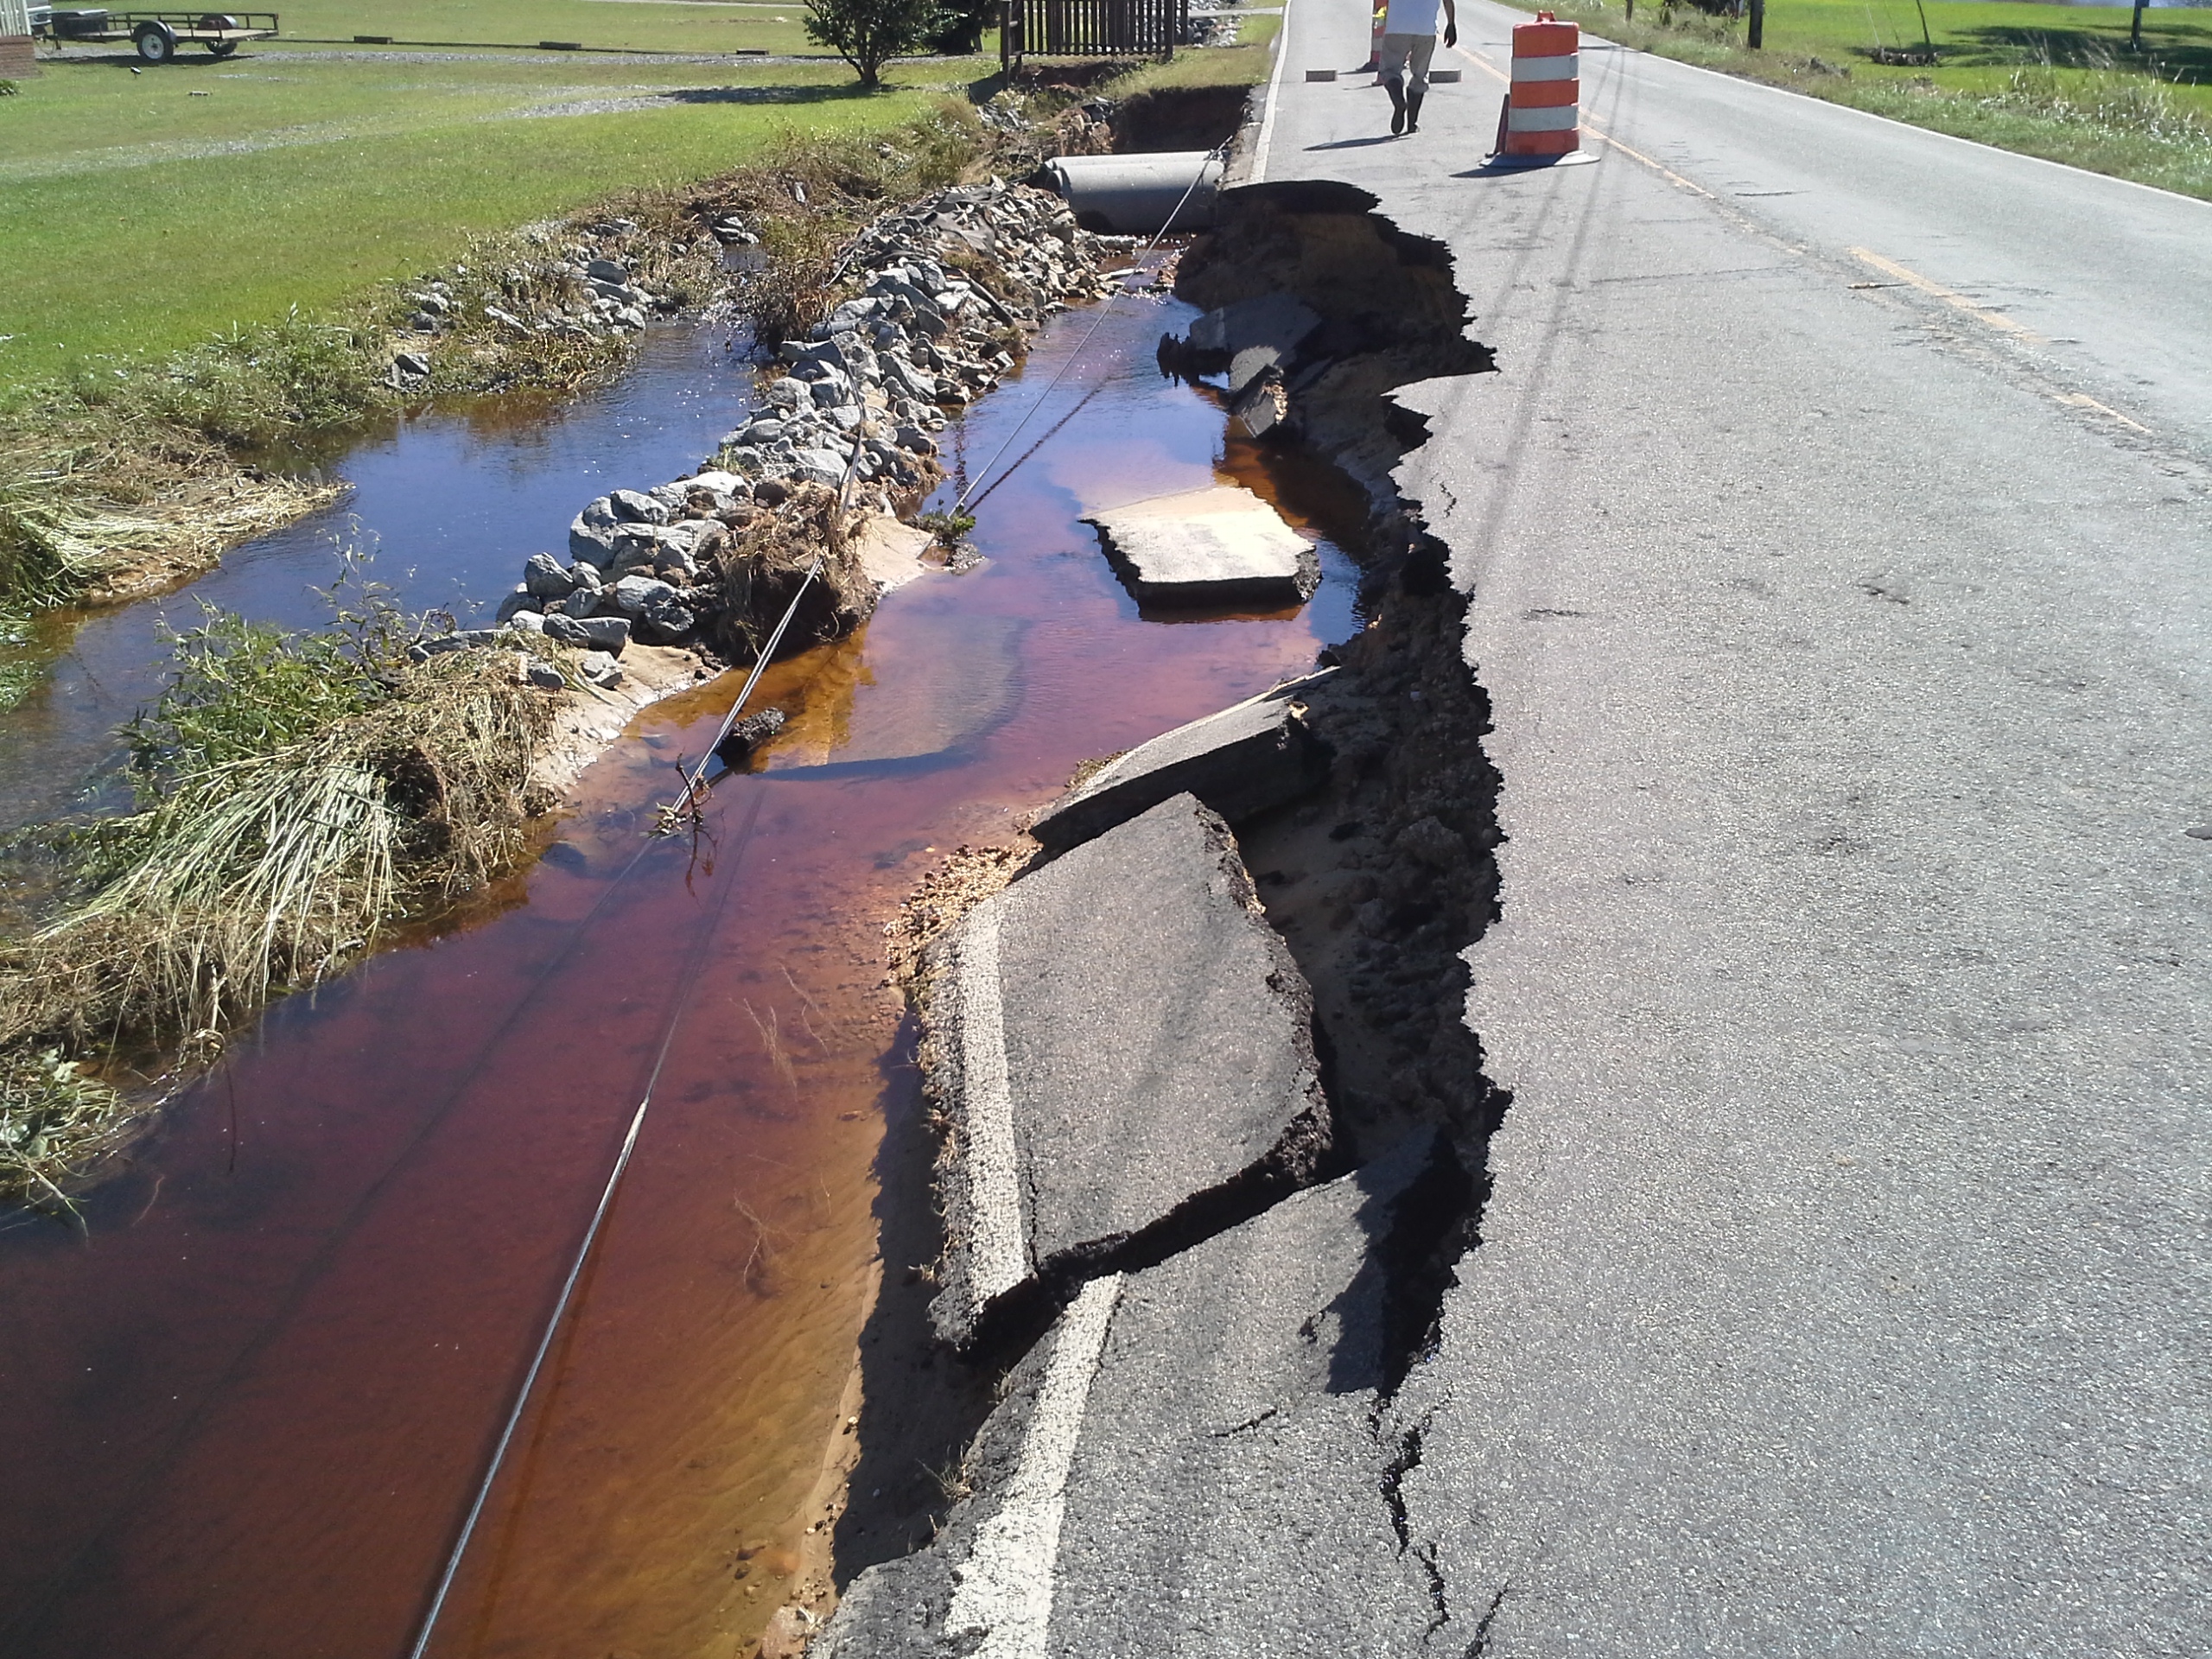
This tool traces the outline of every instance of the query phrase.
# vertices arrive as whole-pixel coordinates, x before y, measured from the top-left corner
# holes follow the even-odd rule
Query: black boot
[[[1408,116],[1407,106],[1402,87],[1402,80],[1397,77],[1392,77],[1382,82],[1391,101],[1393,111],[1390,130],[1394,136],[1402,133],[1406,129]]]
[[[1403,121],[1404,130],[1408,134],[1417,132],[1420,112],[1425,96],[1425,92],[1414,92],[1408,96],[1405,101]],[[1398,130],[1394,124],[1394,131]]]

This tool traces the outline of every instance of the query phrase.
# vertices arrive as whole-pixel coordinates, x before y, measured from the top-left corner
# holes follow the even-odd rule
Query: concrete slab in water
[[[1254,493],[1236,486],[1215,486],[1147,500],[1085,517],[1098,528],[1105,550],[1135,597],[1141,602],[1211,603],[1302,603],[1319,584],[1319,564],[1315,550]]]
[[[1328,670],[1294,681],[1152,739],[1112,760],[1045,810],[1030,825],[1030,834],[1052,854],[1064,852],[1176,794],[1188,791],[1233,825],[1251,815],[1292,800],[1319,785],[1326,777],[1328,753],[1307,726],[1301,695],[1337,671]]]
[[[923,557],[935,540],[930,532],[886,516],[874,516],[866,519],[856,539],[858,557],[863,572],[887,593],[930,571]]]
[[[1216,813],[1180,794],[1014,883],[930,950],[925,1017],[935,1053],[931,1083],[951,1127],[942,1188],[949,1243],[931,1319],[942,1338],[964,1347],[989,1323],[1068,1275],[1094,1269],[1133,1240],[1154,1243],[1313,1179],[1331,1151],[1331,1127],[1312,1044],[1312,994],[1283,942],[1264,919],[1230,832]]]
[[[1306,1192],[1147,1271],[1093,1281],[1014,1372],[963,1465],[972,1486],[928,1548],[862,1573],[810,1652],[820,1659],[900,1659],[972,1655],[1170,1655],[1193,1659],[1421,1654],[1440,1617],[1423,1559],[1401,1544],[1392,1515],[1396,1476],[1419,1458],[1419,1440],[1390,1426],[1382,1394],[1407,1332],[1390,1327],[1396,1248],[1420,1239],[1455,1170],[1425,1141],[1409,1144],[1363,1173]]]
[[[1273,346],[1281,358],[1289,358],[1319,326],[1321,319],[1309,306],[1288,294],[1278,293],[1251,297],[1208,313],[1193,321],[1187,340],[1194,348],[1238,353],[1255,346]]]

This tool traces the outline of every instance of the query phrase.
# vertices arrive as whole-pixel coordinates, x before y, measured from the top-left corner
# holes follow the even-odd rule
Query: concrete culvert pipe
[[[1204,229],[1212,225],[1215,197],[1224,169],[1224,161],[1210,150],[1121,156],[1054,157],[1043,168],[1052,188],[1069,204],[1080,225],[1093,231],[1129,234],[1150,233],[1169,228],[1185,232]],[[1173,226],[1166,224],[1170,213],[1176,214]],[[1187,191],[1190,198],[1177,213]]]

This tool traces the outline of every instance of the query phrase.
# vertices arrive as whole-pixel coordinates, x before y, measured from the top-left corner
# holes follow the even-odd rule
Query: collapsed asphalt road
[[[2196,319],[2180,356],[2202,350],[2212,210],[1587,45],[1585,82],[1611,138],[1600,166],[1483,176],[1507,12],[1463,8],[1469,81],[1432,95],[1419,139],[1385,143],[1363,79],[1306,86],[1299,71],[1363,57],[1364,20],[1293,8],[1282,74],[1220,232],[1185,262],[1185,288],[1214,306],[1281,288],[1325,321],[1276,359],[1274,421],[1369,490],[1370,617],[1299,735],[1245,715],[1160,744],[1159,770],[1210,804],[1270,729],[1286,770],[1308,736],[1327,749],[1327,782],[1232,817],[1242,858],[1311,993],[1331,1147],[1258,1206],[1217,1202],[1149,1249],[1084,1252],[983,1345],[998,1386],[933,1542],[861,1574],[821,1644],[832,1654],[2190,1654],[2205,1628],[2203,1118],[2212,1051],[2203,919],[2212,435],[2200,390],[2141,358],[2141,333],[2088,317],[2101,255],[2071,260],[2061,226],[2094,213],[2162,275],[2152,309]],[[1137,751],[1039,821],[1052,853],[1104,848],[1164,798],[1084,818],[1085,793],[1144,774]],[[1866,176],[1920,177],[1954,238],[1852,190]],[[1115,1186],[1144,1138],[1108,1133],[1052,1179]],[[1936,278],[1853,239],[1880,230],[1946,262]],[[1206,1101],[1164,1113],[1149,1132],[1205,1138]],[[1141,938],[1146,906],[1132,895],[1097,915]]]

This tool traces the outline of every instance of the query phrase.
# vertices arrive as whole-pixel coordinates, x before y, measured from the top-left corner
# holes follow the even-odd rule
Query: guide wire
[[[737,883],[737,871],[755,829],[767,788],[756,787],[728,861],[721,893],[685,963],[682,985],[640,1099],[632,1116],[600,1199],[583,1236],[445,1566],[408,1658],[423,1659],[531,1395],[635,1149],[676,1036],[696,992],[706,950],[717,933]]]
[[[752,671],[721,725],[706,754],[689,779],[677,801],[665,810],[664,821],[672,824],[694,798],[708,765],[730,733],[794,617],[806,589],[820,571],[824,555],[817,553],[809,566],[785,614],[758,657]],[[863,429],[854,433],[852,449],[838,486],[833,512],[836,517],[836,535],[842,537],[842,519],[862,451]]]
[[[177,1425],[165,1446],[149,1459],[134,1482],[83,1544],[8,1624],[0,1627],[0,1653],[13,1651],[16,1638],[32,1631],[91,1556],[181,1453],[217,1400],[226,1398],[232,1385],[291,1322],[340,1250],[432,1134],[442,1126],[491,1064],[492,1058],[588,935],[591,925],[638,869],[653,844],[645,841],[595,897],[586,913],[570,926],[560,948],[540,967],[436,1107],[410,1134],[378,1175],[365,1186],[296,1275],[276,1308],[233,1356],[220,1375]]]
[[[1130,291],[1125,285],[1109,296],[1101,305],[1096,318],[1078,345],[967,487],[956,500],[950,512],[957,514],[967,506],[972,495],[980,503],[977,489],[1071,369],[1084,358],[1091,342],[1119,299]],[[1199,185],[1205,181],[1208,164],[1216,157],[1225,157],[1233,139],[1209,149],[1193,180],[1140,256],[1141,260],[1155,251]],[[1017,467],[1036,452],[1034,445],[1013,464]]]
[[[664,821],[671,824],[695,797],[709,763],[730,733],[787,630],[808,588],[821,569],[823,556],[818,552],[807,568],[789,606],[758,657],[751,672],[721,725],[707,753],[686,782],[679,798],[664,814]],[[837,511],[842,512],[842,493]]]
[[[635,874],[654,843],[648,838],[594,897],[587,912],[570,927],[558,950],[541,966],[441,1102],[415,1128],[378,1177],[368,1185],[298,1274],[278,1306],[232,1358],[221,1375],[177,1426],[166,1446],[146,1463],[128,1491],[71,1557],[0,1630],[0,1651],[11,1650],[15,1639],[34,1630],[92,1554],[176,1458],[216,1401],[291,1321],[342,1247],[432,1133],[442,1124],[488,1066],[493,1056],[581,944],[595,920]],[[818,554],[715,740],[715,747],[726,737],[823,561]],[[858,464],[858,443],[838,493],[841,509]],[[757,799],[743,834],[749,838],[759,806]]]

